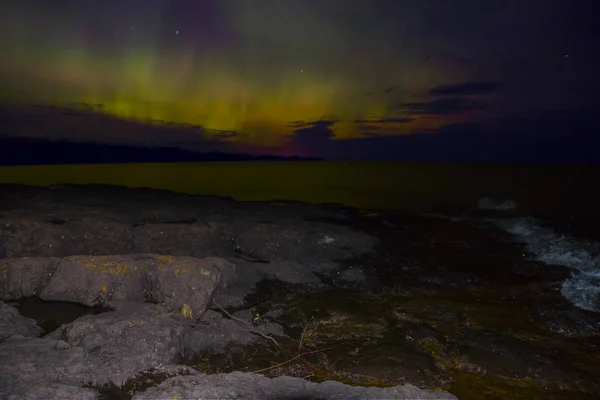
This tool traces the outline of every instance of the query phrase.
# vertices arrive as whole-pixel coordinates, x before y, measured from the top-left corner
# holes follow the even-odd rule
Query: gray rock
[[[257,265],[257,269],[264,279],[278,279],[282,281],[295,284],[302,283],[313,283],[320,282],[320,280],[313,272],[313,266],[315,270],[324,269],[319,266],[303,265],[300,263],[294,261],[284,260],[274,260],[267,264],[261,264]],[[334,268],[336,264],[333,264],[330,269]]]
[[[247,293],[263,278],[259,271],[260,266],[252,262],[237,258],[232,257],[226,259],[236,267],[236,274],[237,280],[235,281],[226,288],[222,285],[218,287],[214,295],[214,301],[222,307],[234,307],[241,306]]]
[[[0,360],[1,398],[16,396],[21,398],[30,397],[31,392],[24,390],[29,386],[49,387],[54,384],[81,386],[85,384],[99,386],[113,384],[119,387],[143,371],[175,364],[186,358],[204,352],[221,353],[231,346],[245,346],[256,340],[265,340],[246,324],[226,318],[216,312],[208,310],[198,321],[191,321],[178,315],[170,315],[163,306],[130,302],[116,302],[114,311],[96,315],[86,315],[48,335],[44,338],[29,338],[15,334],[0,343]],[[0,307],[0,315],[7,313]],[[3,307],[16,311],[7,305]]]
[[[178,323],[161,310],[156,310],[157,306],[146,304],[130,304],[128,308],[124,307],[118,311],[81,317],[63,329],[64,341],[70,345],[83,350],[87,356],[87,361],[94,371],[94,376],[89,380],[95,384],[102,384],[111,383],[120,386],[140,371],[158,366],[172,363],[183,354],[185,335],[185,327],[182,323]]]
[[[267,340],[254,331],[257,330],[264,334],[274,334],[283,336],[283,330],[281,326],[277,324],[271,323],[263,327],[251,327],[250,325],[225,317],[221,313],[211,310],[207,310],[195,326],[186,331],[186,339],[184,353],[187,355],[195,355],[208,350],[214,354],[219,354],[225,352],[229,346],[245,346],[257,340]]]
[[[30,297],[38,295],[39,291],[48,284],[56,269],[58,263],[60,259],[56,258],[32,257],[23,257],[19,258],[12,258],[0,259],[0,300],[9,300],[18,299],[24,297]]]
[[[21,316],[16,308],[10,306],[1,301],[0,302],[0,342],[13,335],[20,335],[24,337],[38,337],[43,331],[37,324],[35,320]]]
[[[0,343],[0,398],[34,398],[33,394],[42,392],[51,385],[59,384],[68,386],[81,387],[88,382],[92,382],[96,373],[94,366],[83,348],[73,347],[62,341],[46,338],[39,338],[33,339],[15,335]],[[56,398],[54,394],[50,397]]]
[[[257,374],[236,372],[228,374],[179,376],[167,379],[158,386],[149,389],[133,396],[132,400],[152,400],[176,398],[213,399],[239,399],[243,398],[266,399],[430,399],[456,399],[456,397],[446,392],[421,390],[411,385],[404,385],[386,388],[372,388],[352,386],[332,381],[317,383],[310,382],[299,378],[287,377],[270,378]]]
[[[358,268],[348,268],[340,273],[338,277],[338,279],[339,279],[346,282],[361,282],[367,279],[366,275],[362,269]]]
[[[138,262],[129,256],[72,256],[61,259],[49,283],[39,292],[39,297],[44,300],[76,302],[88,306],[102,305],[109,306],[112,301],[134,300],[143,301],[146,295],[147,286],[145,280],[146,272],[151,266],[150,262]]]
[[[342,226],[324,222],[308,221],[298,218],[287,218],[268,223],[260,222],[250,218],[234,221],[222,229],[232,238],[238,253],[244,255],[250,259],[268,261],[277,259],[294,260],[302,264],[311,265],[314,261],[333,260],[338,260],[355,256],[372,250],[377,241],[375,237]]]
[[[156,256],[155,268],[148,271],[152,301],[164,304],[172,310],[178,309],[186,303],[197,316],[205,311],[211,303],[214,292],[221,282],[221,275],[219,267],[227,266],[228,273],[236,267],[229,264],[226,260],[214,257],[200,259],[189,257]]]
[[[115,311],[81,317],[42,338],[35,337],[41,330],[30,320],[23,318],[10,306],[0,307],[0,334],[7,339],[0,341],[0,398],[97,398],[98,392],[82,386],[113,384],[118,386],[150,369],[180,369],[184,359],[204,353],[222,353],[233,347],[245,346],[255,341],[270,342],[259,334],[283,335],[282,327],[266,317],[259,325],[249,325],[207,308],[214,297],[221,306],[239,305],[260,279],[275,278],[291,283],[314,283],[319,281],[317,273],[327,273],[338,267],[337,261],[373,250],[377,238],[318,218],[327,217],[330,221],[344,216],[312,205],[289,203],[278,207],[256,203],[240,204],[230,199],[178,195],[166,192],[97,186],[64,186],[54,190],[17,188],[0,198],[0,257],[13,258],[0,261],[0,299],[10,300],[24,296],[38,296],[46,300],[69,301],[88,305],[105,305]],[[269,380],[258,375],[235,374],[208,378],[206,397],[220,394],[219,385],[243,394],[246,387],[258,395],[276,396],[288,393],[284,387],[314,387],[301,380]],[[194,319],[186,319],[178,313],[184,303],[192,307]],[[193,378],[182,385],[191,393],[198,388]],[[142,303],[149,300],[163,305]]]
[[[213,257],[199,259],[191,257],[154,255],[130,255],[128,256],[74,256],[63,258],[49,282],[39,294],[40,298],[48,300],[77,302],[88,306],[101,305],[110,307],[113,302],[126,301],[150,301],[164,304],[172,310],[178,309],[187,303],[196,315],[201,314],[210,304],[214,292],[218,285],[230,285],[235,279],[235,266],[224,259]],[[221,282],[221,268],[224,272],[225,282]]]
[[[35,385],[25,382],[20,382],[16,385],[13,385],[10,390],[5,392],[0,387],[0,397],[3,399],[47,399],[78,400],[97,400],[101,394],[97,390],[85,387],[55,383],[50,383],[42,385]]]

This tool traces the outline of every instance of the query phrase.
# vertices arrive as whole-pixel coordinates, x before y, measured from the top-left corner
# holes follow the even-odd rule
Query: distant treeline
[[[267,155],[252,155],[214,152],[200,153],[169,147],[160,147],[156,148],[125,145],[117,145],[88,142],[56,141],[40,139],[6,137],[0,139],[0,165],[8,166],[25,165],[72,164],[117,163],[166,162],[239,161],[311,161],[320,160],[317,158],[287,157]]]

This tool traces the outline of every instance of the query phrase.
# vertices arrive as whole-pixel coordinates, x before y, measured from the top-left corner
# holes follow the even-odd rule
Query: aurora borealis
[[[272,152],[296,152],[308,142],[315,144],[444,131],[445,127],[479,124],[529,117],[557,109],[583,109],[596,101],[598,54],[600,43],[585,1],[559,2],[528,1],[356,0],[52,0],[18,0],[0,4],[0,45],[2,49],[0,88],[3,102],[13,107],[35,104],[61,106],[80,104],[93,113],[156,125],[199,128],[188,130],[189,143],[208,139],[223,141],[237,149],[268,149]],[[82,138],[81,130],[61,131],[60,136]],[[103,140],[104,133],[91,129],[87,139]],[[128,132],[118,133],[126,141]],[[143,144],[143,134],[135,138]]]

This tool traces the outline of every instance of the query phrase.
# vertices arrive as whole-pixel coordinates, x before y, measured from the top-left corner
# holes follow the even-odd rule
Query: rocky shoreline
[[[33,398],[147,399],[172,398],[457,398],[592,399],[600,395],[600,377],[595,364],[600,352],[600,316],[572,307],[555,288],[569,273],[568,269],[536,263],[504,232],[476,221],[460,221],[440,217],[362,212],[334,205],[314,205],[291,202],[240,202],[227,198],[182,195],[164,191],[104,186],[62,186],[51,189],[2,184],[0,194],[0,397]],[[69,307],[60,302],[78,303],[83,312],[73,317],[63,315]]]

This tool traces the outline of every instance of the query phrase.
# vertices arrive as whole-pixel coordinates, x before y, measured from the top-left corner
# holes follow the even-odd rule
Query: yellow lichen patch
[[[381,337],[386,328],[385,321],[376,319],[368,320],[362,319],[350,314],[335,311],[330,313],[329,317],[321,319],[312,324],[308,324],[304,333],[304,343],[309,346],[315,346],[328,345],[334,342],[339,341]]]
[[[180,313],[183,317],[188,319],[192,319],[193,315],[193,311],[191,307],[189,305],[185,304],[180,308]]]
[[[469,362],[465,357],[460,355],[457,351],[448,351],[441,343],[434,339],[424,339],[417,342],[421,348],[433,358],[440,369],[450,374],[454,373],[457,371],[466,371],[470,373],[474,372],[475,373],[486,372],[480,366]]]
[[[115,276],[119,278],[123,277],[130,278],[130,273],[127,265],[119,262],[115,260],[107,260],[106,257],[99,257],[94,259],[89,259],[83,262],[84,267],[94,270],[100,270],[108,275]]]
[[[158,255],[156,259],[157,261],[157,268],[161,268],[162,267],[171,264],[174,260],[173,261],[173,257],[170,256]]]
[[[102,291],[103,292],[107,292],[108,289],[106,285],[103,285],[101,289]]]
[[[211,276],[211,272],[207,269],[198,264],[198,260],[188,259],[181,259],[175,260],[171,257],[167,256],[157,256],[157,270],[170,264],[170,267],[175,277],[176,276],[193,274],[207,276]]]

